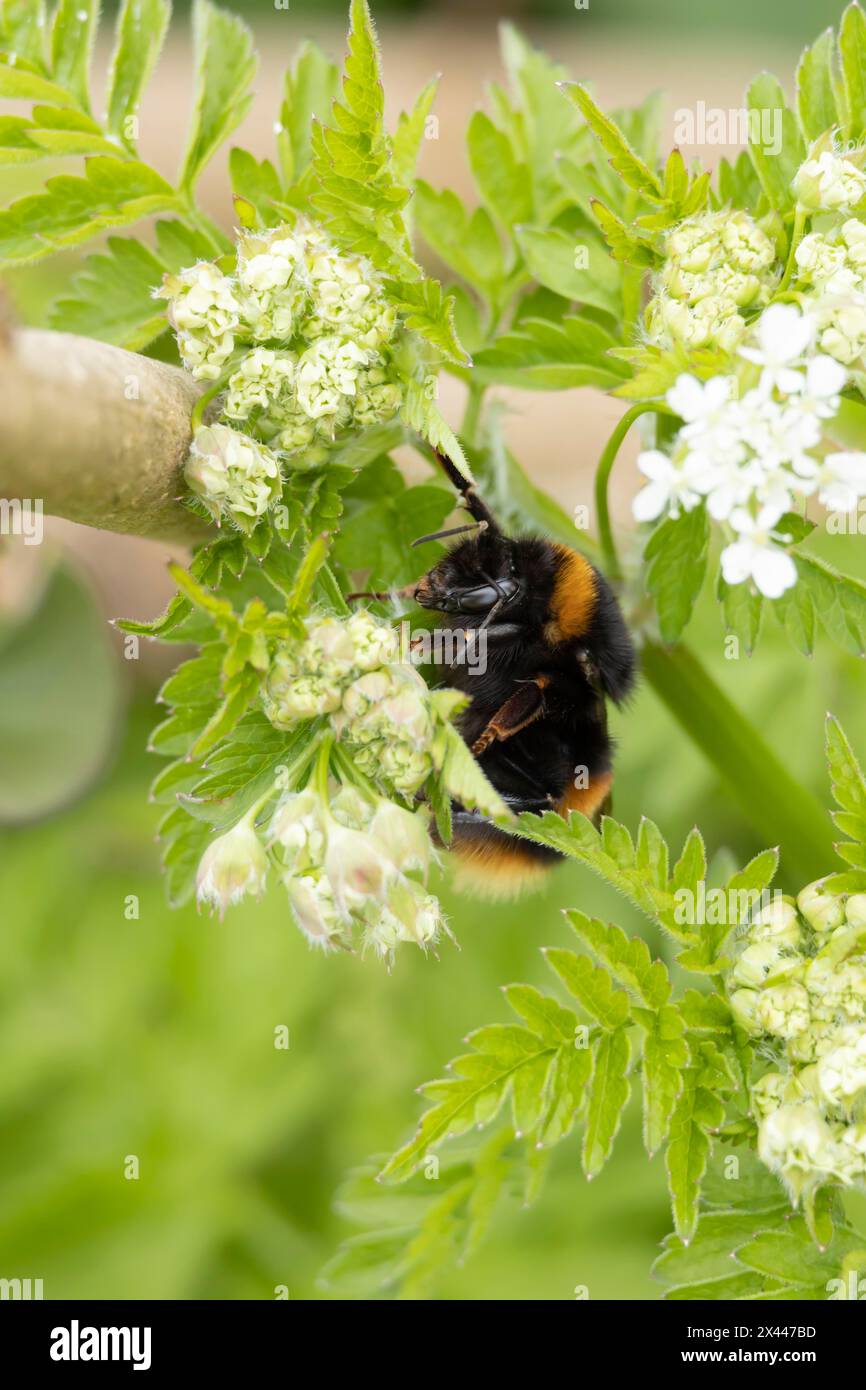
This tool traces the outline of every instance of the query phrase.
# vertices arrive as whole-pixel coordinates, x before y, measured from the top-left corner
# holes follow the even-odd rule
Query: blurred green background
[[[316,1276],[351,1228],[333,1210],[333,1196],[346,1171],[405,1138],[420,1112],[415,1086],[439,1072],[469,1029],[507,1017],[499,986],[517,980],[548,985],[539,946],[569,943],[559,908],[575,905],[641,932],[646,928],[612,892],[574,865],[557,870],[543,894],[497,908],[453,895],[446,877],[440,887],[460,949],[445,942],[438,960],[404,952],[390,976],[376,959],[324,958],[305,947],[279,891],[218,921],[164,905],[147,786],[158,765],[144,750],[167,657],[146,646],[133,660],[107,628],[108,616],[153,614],[168,591],[161,548],[59,524],[48,529],[53,571],[21,576],[27,555],[0,565],[0,834],[0,1277],[43,1278],[46,1298],[271,1298],[280,1284],[295,1298],[327,1298]],[[633,1104],[611,1161],[589,1190],[572,1141],[559,1151],[537,1208],[502,1207],[486,1244],[463,1268],[447,1271],[434,1292],[444,1299],[569,1299],[584,1284],[594,1300],[655,1298],[648,1268],[669,1225],[662,1160],[645,1161]],[[579,49],[581,68],[633,87],[632,101],[659,83],[647,44],[680,40],[668,63],[711,102],[719,88],[717,52],[704,29],[722,27],[730,62],[721,79],[725,93],[749,70],[777,64],[786,78],[796,45],[838,15],[835,5],[736,2],[722,10],[669,0],[649,8],[631,0],[589,0],[593,42]],[[866,755],[866,667],[823,641],[811,662],[792,651],[772,620],[754,658],[726,662],[715,600],[705,593],[689,637],[716,678],[802,779],[828,800],[822,753],[823,712],[832,708]],[[644,812],[676,843],[698,822],[711,849],[745,857],[761,848],[715,775],[645,687],[615,723],[620,747],[615,813],[633,827]],[[514,405],[524,464],[570,508],[582,495],[617,405],[581,391],[564,399],[589,441],[577,461],[534,422],[558,407],[549,397]],[[475,62],[465,51],[466,5],[411,5],[378,7],[388,80],[389,43],[423,75],[440,67],[447,78]],[[556,56],[575,56],[572,5],[473,5],[485,56],[470,77],[477,101],[482,76],[495,71],[495,19],[520,17]],[[312,23],[328,22],[331,6],[292,1],[286,52],[274,55],[266,5],[243,4],[275,72]],[[16,277],[12,293],[24,320],[36,323],[73,268],[65,259]],[[180,20],[158,103],[186,100],[187,40]],[[816,547],[841,567],[866,579],[863,538],[822,538]],[[459,93],[450,120],[447,94],[438,159],[453,164],[462,122]],[[150,137],[174,164],[182,137],[176,121]],[[620,515],[637,482],[620,463]],[[341,51],[342,5],[333,7],[331,50]],[[223,186],[214,183],[213,210],[225,216]],[[288,1051],[273,1046],[279,1027],[290,1030]],[[7,198],[24,185],[3,177]],[[797,866],[786,864],[787,883],[797,886]]]

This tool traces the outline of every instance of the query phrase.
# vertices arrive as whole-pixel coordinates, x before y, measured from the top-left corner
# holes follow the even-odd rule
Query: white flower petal
[[[797,570],[793,559],[784,551],[774,546],[756,547],[752,562],[752,576],[759,591],[767,598],[774,599],[778,597],[797,582]]]

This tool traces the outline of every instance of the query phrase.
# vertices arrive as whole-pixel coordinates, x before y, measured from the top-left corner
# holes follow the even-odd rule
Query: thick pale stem
[[[0,341],[0,497],[41,502],[45,512],[103,529],[146,536],[193,541],[207,535],[208,526],[182,505],[184,464],[191,439],[190,418],[200,392],[195,382],[179,369],[100,342],[45,330],[21,329]]]

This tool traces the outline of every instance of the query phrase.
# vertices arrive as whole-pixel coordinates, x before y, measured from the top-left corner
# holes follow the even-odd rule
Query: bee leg
[[[543,715],[543,690],[548,682],[548,677],[540,676],[533,680],[525,682],[496,712],[485,728],[471,746],[471,752],[478,758],[494,741],[506,741]]]

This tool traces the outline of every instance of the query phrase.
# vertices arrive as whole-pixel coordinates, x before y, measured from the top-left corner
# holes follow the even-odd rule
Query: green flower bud
[[[298,874],[321,865],[325,848],[325,831],[321,804],[318,795],[309,787],[302,792],[289,794],[282,799],[275,810],[268,828],[268,839],[270,844],[280,846],[284,852],[283,859]]]
[[[774,941],[763,941],[747,946],[739,957],[732,972],[734,980],[749,988],[759,988],[767,982],[791,969],[797,962],[798,956]]]
[[[776,899],[760,910],[752,920],[749,930],[749,937],[752,942],[770,941],[782,946],[796,947],[800,944],[801,932],[797,911],[794,904],[784,899]]]
[[[817,157],[806,160],[797,171],[793,183],[793,190],[800,205],[809,211],[849,209],[859,203],[866,195],[866,177],[854,163],[825,149]]]
[[[185,478],[190,489],[201,499],[216,523],[226,514],[245,532],[251,532],[260,517],[282,496],[282,478],[278,462],[268,449],[251,438],[225,425],[217,424],[196,429],[185,469]]]
[[[817,880],[804,888],[797,897],[797,904],[801,913],[816,932],[820,934],[828,933],[841,924],[845,918],[845,908],[841,899],[825,892],[822,886],[825,880]]]
[[[835,1134],[813,1102],[792,1105],[784,1104],[764,1117],[759,1125],[758,1152],[763,1163],[783,1178],[795,1202],[807,1191],[839,1173],[847,1158],[838,1143]]]
[[[845,914],[848,925],[857,928],[866,928],[866,893],[851,894],[847,899],[845,905]]]
[[[805,988],[796,982],[767,987],[761,994],[756,1013],[757,1019],[765,1031],[781,1038],[792,1038],[805,1031],[810,1023],[809,997]]]
[[[753,1036],[760,1034],[763,1030],[757,1019],[757,1005],[761,996],[757,989],[742,988],[735,991],[729,998],[729,1003],[736,1022],[749,1034]]]

